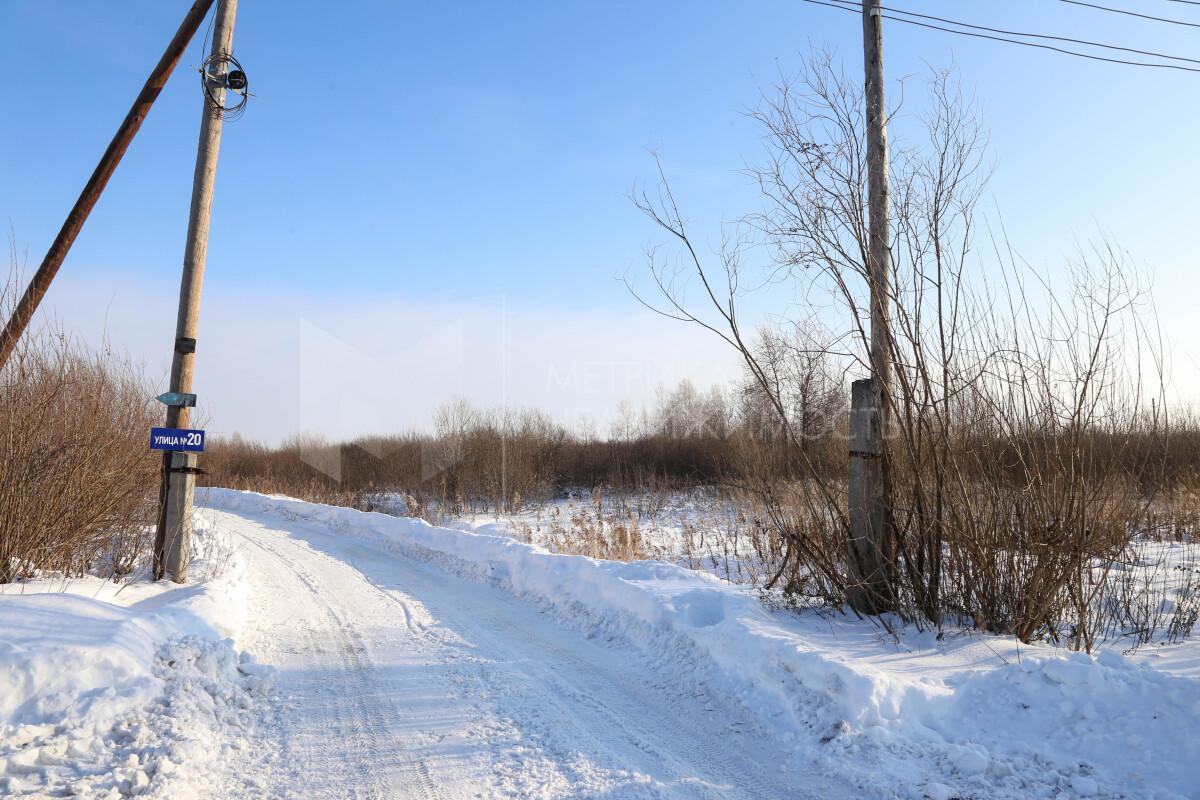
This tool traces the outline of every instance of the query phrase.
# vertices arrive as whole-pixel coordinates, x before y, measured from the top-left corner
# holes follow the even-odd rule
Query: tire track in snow
[[[295,560],[257,536],[246,535],[244,539],[254,545],[287,568],[307,591],[314,604],[323,610],[334,638],[341,669],[333,675],[338,687],[331,692],[338,698],[349,702],[352,713],[347,715],[344,703],[335,703],[333,708],[342,737],[335,745],[348,746],[358,777],[367,784],[362,787],[346,784],[338,788],[348,797],[377,799],[407,797],[417,800],[443,800],[425,762],[405,755],[388,732],[384,693],[375,691],[367,677],[372,665],[365,656],[367,649],[362,637],[324,598],[319,581]],[[381,774],[376,765],[389,760],[393,753],[399,756],[401,772],[404,777],[402,794],[385,773]],[[303,629],[311,644],[309,652],[319,652],[323,649],[311,625],[305,624]],[[308,757],[319,761],[320,755],[310,752]],[[389,705],[390,712],[394,717],[399,712]]]
[[[762,738],[755,739],[750,747],[740,745],[741,727],[753,729],[755,722],[715,698],[675,690],[666,698],[664,686],[647,686],[642,679],[661,676],[630,653],[620,656],[624,671],[609,671],[553,642],[563,636],[539,636],[550,629],[575,642],[579,634],[559,627],[530,604],[503,590],[453,575],[434,564],[333,533],[319,524],[306,523],[300,536],[333,537],[337,554],[314,547],[315,555],[354,566],[377,591],[408,610],[397,592],[378,585],[369,568],[381,557],[388,559],[390,578],[403,577],[405,591],[420,599],[444,626],[491,658],[494,666],[501,663],[518,664],[543,687],[535,701],[544,709],[553,707],[563,724],[582,728],[598,741],[621,742],[625,756],[633,755],[648,774],[661,774],[664,766],[680,780],[693,779],[687,796],[733,800],[778,800],[834,796],[838,793],[824,786],[804,790],[794,785],[795,775],[778,775],[779,761],[762,762]],[[720,712],[697,708],[699,699],[721,706]],[[732,719],[736,722],[714,731],[714,719]],[[474,584],[474,591],[454,591],[458,582]],[[665,796],[680,796],[667,788]]]
[[[530,676],[549,689],[547,699],[563,706],[563,715],[575,718],[598,739],[620,738],[630,747],[643,753],[649,762],[669,766],[678,776],[704,776],[708,784],[692,786],[701,796],[731,800],[771,800],[823,796],[804,792],[794,786],[766,779],[760,753],[749,753],[733,741],[737,734],[712,734],[713,715],[694,713],[693,702],[674,703],[658,726],[649,726],[638,721],[667,706],[662,695],[646,689],[641,674],[617,676],[553,643],[549,637],[536,636],[536,628],[512,623],[512,604],[523,604],[518,598],[503,595],[498,602],[470,603],[471,593],[461,594],[462,604],[446,604],[438,612],[444,623],[464,632],[476,634],[475,644],[491,654],[503,654],[509,662],[520,663]],[[417,562],[409,572],[422,580],[420,597],[436,590],[439,576],[428,574],[433,567]],[[550,657],[529,658],[530,650]],[[485,633],[486,642],[478,640],[479,632]],[[636,659],[630,659],[629,666],[635,670]],[[514,647],[514,640],[519,640],[523,646]],[[603,687],[603,694],[591,687]]]
[[[790,762],[795,756],[736,703],[673,677],[630,643],[594,641],[521,598],[481,580],[458,575],[441,564],[347,536],[320,523],[261,515],[230,518],[238,531],[269,559],[262,568],[286,575],[274,581],[284,593],[297,584],[332,639],[344,675],[330,677],[349,699],[341,725],[362,737],[346,755],[354,763],[340,769],[362,782],[360,791],[344,785],[340,797],[610,798],[647,798],[681,800],[779,800],[851,796]],[[374,769],[376,759],[398,759],[401,742],[387,732],[406,728],[417,742],[439,742],[448,734],[454,743],[432,746],[437,768],[418,758]],[[385,669],[394,662],[414,668],[388,683]],[[444,772],[444,757],[460,760],[457,771]]]

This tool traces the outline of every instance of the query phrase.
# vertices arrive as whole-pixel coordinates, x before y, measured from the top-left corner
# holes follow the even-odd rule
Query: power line
[[[1149,20],[1190,27],[1195,27],[1200,28],[1200,23],[1190,22],[1168,18],[1149,15],[1123,9],[1109,7],[1079,0],[1061,0],[1061,2],[1082,6],[1113,13],[1136,17]]]
[[[901,14],[907,16],[936,21],[966,28],[1013,36],[1065,42],[1185,62],[1200,64],[1200,59],[1169,55],[1153,51],[1149,51],[1069,37],[1023,32],[977,25],[940,17],[913,12],[884,6],[880,7],[885,11]],[[830,1],[849,7],[857,13],[860,6],[853,0],[832,0]],[[1188,0],[1188,2],[1195,2],[1200,6],[1200,0]]]
[[[945,27],[902,17],[883,14],[886,19],[929,29],[965,36],[1053,51],[1063,54],[1091,60],[1124,65],[1200,73],[1200,69],[1177,64],[1134,61],[1078,52],[1050,45],[1013,39],[995,35]],[[803,0],[806,2],[856,14],[862,13],[855,9],[822,0]],[[1153,54],[1158,57],[1172,58],[1163,54]]]

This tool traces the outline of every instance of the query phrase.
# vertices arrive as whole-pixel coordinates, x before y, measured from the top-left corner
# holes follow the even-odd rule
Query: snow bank
[[[200,575],[217,573],[208,581],[180,587],[165,583],[136,582],[124,587],[93,577],[66,583],[49,580],[6,586],[0,596],[0,795],[123,797],[131,795],[186,797],[187,786],[204,786],[193,776],[207,772],[222,749],[234,746],[253,722],[254,699],[270,689],[270,673],[235,651],[233,641],[244,619],[245,591],[242,562],[230,548],[221,546],[215,533],[201,526],[196,541],[205,551],[193,568]],[[177,781],[171,779],[185,770],[190,777]]]
[[[734,697],[796,748],[798,756],[856,784],[867,797],[948,798],[1196,797],[1200,781],[1200,686],[1194,678],[1169,674],[1112,653],[1096,658],[989,637],[963,635],[938,642],[932,633],[908,633],[895,641],[873,624],[832,616],[769,613],[752,593],[705,575],[661,562],[618,563],[552,553],[499,536],[433,527],[423,521],[213,488],[200,498],[212,507],[248,515],[267,514],[316,523],[502,586],[539,604],[549,612],[596,635],[624,639],[641,647],[680,681]]]

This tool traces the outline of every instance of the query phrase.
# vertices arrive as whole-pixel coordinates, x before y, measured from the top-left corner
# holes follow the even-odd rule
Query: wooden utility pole
[[[863,24],[869,206],[868,276],[870,293],[870,381],[856,381],[852,393],[850,453],[850,557],[857,584],[851,591],[850,602],[861,613],[880,613],[894,606],[892,593],[895,551],[892,526],[890,469],[887,438],[892,400],[890,309],[889,201],[888,158],[882,53],[882,13],[880,0],[863,0]]]
[[[223,106],[226,90],[222,82],[218,80],[210,83],[205,95],[185,249],[170,387],[171,392],[191,393],[192,389],[200,308],[214,186],[222,127]],[[191,516],[197,458],[194,453],[166,452],[164,456],[158,527],[155,544],[155,578],[167,577],[178,583],[186,582],[190,556]],[[231,55],[237,0],[218,0],[213,32],[212,55],[215,64],[223,56]],[[186,428],[190,420],[190,408],[169,405],[165,422],[167,428]]]
[[[214,0],[196,0],[148,78],[84,188],[0,335],[0,369],[5,365],[88,217],[152,106],[164,87],[186,48]]]

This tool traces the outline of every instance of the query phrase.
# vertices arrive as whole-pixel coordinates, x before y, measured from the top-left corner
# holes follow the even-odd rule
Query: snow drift
[[[1200,686],[1192,676],[1164,672],[1112,652],[1095,657],[965,633],[941,641],[931,632],[909,632],[895,639],[874,624],[833,614],[770,613],[753,593],[706,575],[661,562],[620,563],[556,554],[503,537],[435,527],[421,521],[230,490],[209,489],[198,497],[210,506],[249,516],[268,514],[315,523],[442,566],[464,576],[489,581],[540,605],[549,613],[596,636],[624,640],[639,647],[677,680],[735,697],[794,746],[797,754],[830,774],[851,778],[867,796],[925,798],[1107,797],[1174,798],[1196,796],[1200,776]]]
[[[7,796],[126,796],[199,797],[209,773],[222,749],[238,746],[253,723],[256,700],[270,689],[271,673],[235,651],[232,640],[244,618],[245,587],[240,561],[231,549],[217,547],[195,565],[199,573],[221,569],[219,577],[186,587],[140,582],[123,587],[97,578],[83,578],[67,584],[52,579],[5,587],[0,597],[0,794]],[[200,529],[197,543],[211,546],[214,533]]]

